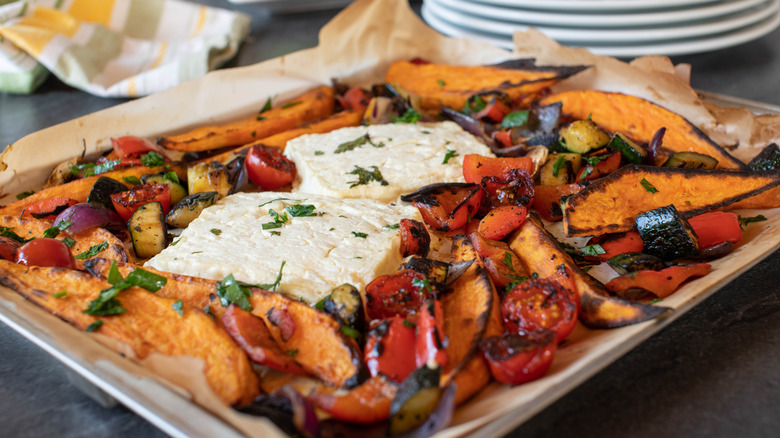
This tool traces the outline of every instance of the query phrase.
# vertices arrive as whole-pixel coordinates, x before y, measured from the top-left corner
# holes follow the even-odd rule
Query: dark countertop
[[[780,423],[780,288],[776,283],[780,269],[780,253],[776,252],[682,317],[516,429],[510,436],[647,437],[734,436],[751,437],[776,436]],[[122,406],[105,409],[71,386],[58,362],[5,325],[0,324],[0,436],[15,437],[116,437],[165,436],[160,431]],[[780,29],[756,41],[711,53],[674,57],[674,63],[687,62],[693,65],[692,82],[695,88],[780,105]],[[5,145],[42,128],[121,103],[124,99],[103,99],[73,90],[52,77],[32,96],[0,95],[0,144]],[[329,11],[270,16],[256,5],[234,7],[253,16],[251,36],[228,66],[244,65],[316,45],[318,29],[336,13]],[[222,7],[233,6],[221,1],[203,2]]]

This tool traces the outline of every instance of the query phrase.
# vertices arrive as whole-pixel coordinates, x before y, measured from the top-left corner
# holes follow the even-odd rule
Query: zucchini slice
[[[111,199],[111,195],[122,192],[127,191],[128,187],[124,184],[114,179],[105,176],[101,176],[97,180],[90,191],[87,199],[87,203],[101,205],[109,209],[114,210],[113,204]]]
[[[673,168],[702,169],[713,169],[718,165],[718,160],[710,156],[694,152],[689,152],[676,152],[664,163],[662,167]]]
[[[142,176],[141,179],[144,184],[165,184],[169,186],[169,188],[171,199],[171,205],[175,205],[187,195],[187,189],[182,185],[176,176],[175,180],[169,176],[169,172],[160,172],[155,174],[150,174]],[[174,171],[173,175],[175,175]]]
[[[687,220],[681,217],[674,205],[669,205],[639,214],[636,219],[636,226],[644,245],[644,252],[666,261],[684,257],[692,257],[698,255],[698,238]]]
[[[625,275],[634,272],[642,270],[653,270],[655,271],[663,269],[667,267],[665,263],[660,258],[640,252],[633,252],[629,253],[619,254],[608,259],[607,262],[615,271],[621,275]]]
[[[327,313],[343,324],[348,326],[362,333],[364,332],[365,320],[363,309],[363,304],[360,292],[356,288],[350,284],[345,283],[332,289],[329,295],[322,299],[315,307]]]
[[[167,227],[164,219],[163,208],[160,202],[153,202],[142,205],[135,211],[128,222],[128,227],[136,256],[144,259],[153,257],[162,251],[167,245]]]
[[[549,155],[548,159],[542,167],[539,174],[540,181],[540,185],[549,186],[555,186],[567,184],[575,178],[582,165],[582,155],[571,153],[555,153]]]
[[[607,133],[590,120],[577,120],[562,128],[559,133],[559,141],[568,151],[580,154],[587,153],[588,151],[602,147],[608,144],[611,138]]]
[[[442,284],[446,282],[448,271],[448,263],[426,258],[413,256],[406,261],[403,267],[405,269],[410,269],[425,275],[430,282],[436,284]]]
[[[189,193],[192,194],[204,192],[217,192],[220,198],[227,196],[231,191],[230,177],[229,172],[226,166],[216,161],[208,163],[199,163],[193,166],[188,167],[187,172]]]
[[[437,366],[433,368],[423,365],[408,376],[402,383],[391,404],[388,431],[391,436],[407,433],[421,426],[428,418],[438,405],[442,394],[442,390],[439,385],[441,373],[441,368]]]
[[[749,168],[756,171],[763,171],[780,169],[780,150],[775,142],[764,148],[761,152],[748,163]]]
[[[639,164],[643,163],[647,155],[646,150],[629,139],[623,133],[616,133],[607,145],[608,148],[614,151],[619,151],[623,157],[628,161],[635,164]]]
[[[195,219],[196,219],[205,208],[214,204],[219,199],[219,194],[213,190],[209,192],[201,192],[192,194],[185,197],[176,204],[169,212],[165,218],[165,222],[169,225],[176,228],[185,228]]]

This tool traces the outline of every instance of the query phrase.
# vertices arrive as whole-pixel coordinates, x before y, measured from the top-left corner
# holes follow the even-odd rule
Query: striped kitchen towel
[[[130,97],[141,96],[164,90],[186,81],[203,75],[234,56],[240,43],[249,33],[249,17],[241,13],[198,5],[179,0],[22,0],[0,6],[0,91],[16,93],[32,93],[50,71],[65,83],[98,96],[109,97]]]

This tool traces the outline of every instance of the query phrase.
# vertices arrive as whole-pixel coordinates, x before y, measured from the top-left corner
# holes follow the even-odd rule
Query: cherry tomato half
[[[281,153],[279,149],[260,145],[256,145],[251,148],[246,159],[246,167],[250,181],[265,190],[273,190],[281,188],[292,183],[296,175],[296,169],[295,164]]]
[[[513,333],[518,333],[524,330],[529,331],[540,329],[550,330],[556,333],[558,343],[564,340],[574,328],[577,320],[577,307],[573,301],[573,293],[556,282],[548,279],[537,279],[523,282],[512,289],[503,300],[501,311],[508,332]]]
[[[399,223],[399,227],[401,238],[401,251],[403,258],[412,255],[417,255],[424,257],[428,254],[430,247],[431,239],[429,234],[423,223],[415,220],[407,219],[402,219]]]
[[[415,324],[408,322],[402,317],[396,316],[374,323],[368,333],[365,349],[364,360],[372,377],[380,373],[397,382],[402,382],[416,367],[415,330]]]
[[[75,268],[75,262],[67,245],[57,239],[47,238],[40,238],[31,241],[19,247],[15,253],[15,262],[19,264],[30,266],[59,267],[73,269]]]
[[[554,357],[557,346],[555,333],[545,330],[540,330],[532,332],[507,333],[500,337],[485,338],[480,344],[481,349],[493,376],[497,381],[513,385],[525,383],[541,378],[548,370]]]
[[[10,261],[15,261],[15,257],[14,253],[21,245],[20,243],[12,239],[0,235],[0,257]]]
[[[163,208],[163,212],[166,213],[170,210],[171,197],[170,196],[170,186],[167,184],[146,184],[137,186],[129,190],[111,195],[112,204],[119,215],[123,220],[128,221],[136,210],[143,205],[152,202],[160,202]]]
[[[425,283],[425,275],[410,269],[405,269],[394,273],[378,277],[366,285],[366,313],[369,320],[388,318],[394,316],[404,317],[417,311],[426,300],[434,295],[432,288]]]
[[[150,141],[146,139],[134,136],[125,136],[117,138],[111,138],[112,147],[118,158],[137,158],[149,152],[159,152],[159,149]]]

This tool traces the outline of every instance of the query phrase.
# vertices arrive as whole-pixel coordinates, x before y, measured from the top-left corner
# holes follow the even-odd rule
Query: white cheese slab
[[[274,282],[284,261],[280,286],[275,290],[315,304],[334,287],[348,282],[360,289],[377,276],[394,272],[401,262],[399,230],[391,227],[404,218],[420,220],[419,212],[414,207],[388,204],[366,199],[342,199],[302,193],[261,192],[257,193],[239,193],[227,197],[207,209],[182,232],[176,243],[148,261],[146,265],[160,270],[218,280],[232,274],[237,280],[253,284],[269,284]],[[314,205],[314,217],[293,217],[285,207],[302,204]],[[287,215],[287,220],[280,227],[263,230],[262,224],[275,222],[270,210]]]
[[[454,123],[448,122],[424,124],[386,124],[344,128],[325,134],[312,134],[299,137],[288,142],[284,153],[296,163],[298,174],[292,190],[344,198],[368,198],[388,202],[396,201],[400,195],[412,192],[428,184],[444,182],[463,182],[462,168],[463,156],[467,154],[493,155],[489,148]],[[380,172],[387,185],[374,181],[357,185],[358,176],[350,173],[358,167],[373,171],[372,165]],[[371,140],[344,152],[336,152],[340,149],[348,149],[344,145],[366,136]]]

